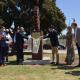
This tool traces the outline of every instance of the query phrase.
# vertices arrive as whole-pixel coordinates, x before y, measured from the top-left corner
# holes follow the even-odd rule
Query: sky
[[[80,26],[80,0],[56,0],[56,5],[59,7],[66,17],[66,24],[69,26],[72,22],[73,21],[72,18],[76,18],[75,19],[78,25],[79,28]],[[63,33],[64,35],[66,33],[66,29]]]

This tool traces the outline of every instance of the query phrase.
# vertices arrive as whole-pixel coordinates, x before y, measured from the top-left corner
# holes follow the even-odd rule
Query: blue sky
[[[75,18],[78,25],[79,27],[80,25],[80,0],[56,0],[56,4],[62,11],[66,17],[66,21],[67,25],[70,25],[72,22],[72,18]],[[64,33],[65,33],[65,32],[64,31]]]

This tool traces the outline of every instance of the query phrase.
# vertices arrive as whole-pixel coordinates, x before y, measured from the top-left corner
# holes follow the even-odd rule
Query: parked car
[[[47,44],[44,44],[43,47],[43,49],[47,49],[45,50],[51,49],[51,45]]]
[[[62,49],[63,50],[67,48],[65,46],[60,44],[58,48],[58,49]]]

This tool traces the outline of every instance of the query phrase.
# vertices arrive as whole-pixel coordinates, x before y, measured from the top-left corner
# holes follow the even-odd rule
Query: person
[[[59,64],[59,60],[58,47],[59,44],[57,31],[51,27],[50,29],[49,27],[49,32],[47,36],[42,37],[44,38],[48,38],[49,36],[50,40],[52,49],[52,59],[51,64]],[[56,54],[56,63],[54,62],[55,56]]]
[[[66,59],[65,60],[66,64],[71,65],[73,63],[75,55],[74,53],[73,40],[72,28],[70,26],[67,28],[66,41],[67,53]]]
[[[14,29],[13,28],[9,28],[9,33],[13,41],[14,37]]]
[[[17,64],[23,64],[24,59],[23,50],[24,38],[27,38],[26,33],[25,35],[24,28],[22,27],[19,28],[21,29],[17,29],[17,30],[14,37],[15,37],[15,43],[17,54]]]
[[[9,48],[12,44],[12,39],[9,33],[9,29],[6,29],[5,34],[6,32],[6,45],[5,49],[6,47],[5,52],[6,54],[5,61],[8,62],[8,58]]]
[[[77,24],[74,28],[73,26],[74,32],[74,37],[75,35],[74,39],[75,37],[75,42],[77,47],[79,59],[79,64],[76,66],[79,66],[80,68],[80,28],[77,27]]]
[[[0,26],[0,66],[5,66],[5,54],[6,56],[5,52],[6,42],[5,43],[6,39],[6,36],[4,35],[6,35],[2,26]]]

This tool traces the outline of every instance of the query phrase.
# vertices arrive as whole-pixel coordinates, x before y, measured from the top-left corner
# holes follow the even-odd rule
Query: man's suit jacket
[[[77,28],[76,33],[76,41],[79,46],[80,46],[80,28]]]
[[[51,43],[51,45],[54,47],[59,46],[58,35],[56,31],[55,30],[50,32],[49,32],[47,36],[43,37],[46,38],[48,38],[49,36]]]
[[[27,38],[26,34],[22,33],[24,32],[19,32],[17,33],[16,34],[16,43],[15,43],[17,47],[22,47],[24,43],[24,38],[28,39]]]

